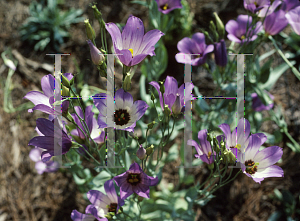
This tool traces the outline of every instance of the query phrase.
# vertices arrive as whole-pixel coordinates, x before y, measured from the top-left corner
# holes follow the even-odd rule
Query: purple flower
[[[144,101],[140,100],[133,102],[133,97],[129,92],[125,92],[123,89],[119,89],[115,94],[115,111],[111,110],[106,106],[105,101],[106,94],[103,93],[94,95],[94,103],[97,108],[100,112],[98,116],[98,123],[100,128],[106,128],[107,126],[106,120],[114,122],[115,129],[124,130],[128,130],[126,131],[132,132],[136,124],[136,121],[140,119],[144,114],[149,106]],[[107,117],[105,114],[107,109]],[[112,99],[114,98],[109,98]]]
[[[91,40],[87,40],[88,45],[89,45],[92,61],[95,65],[101,65],[104,60],[104,56],[98,48],[93,44]]]
[[[299,6],[300,6],[300,4],[299,0],[283,0],[281,8],[283,11],[287,12]]]
[[[191,63],[192,66],[198,66],[204,64],[206,61],[206,57],[208,53],[212,52],[214,48],[213,45],[206,45],[205,42],[205,35],[202,33],[196,33],[190,38],[186,37],[179,41],[177,45],[178,50],[182,53],[180,53],[176,54],[175,58],[178,63]],[[191,56],[191,60],[189,60],[189,56],[185,56],[185,54],[194,54],[192,55]]]
[[[166,14],[167,14],[171,11],[177,8],[182,8],[181,1],[182,0],[156,0],[158,6],[158,10],[163,13]]]
[[[291,10],[285,15],[288,21],[288,22],[291,26],[295,32],[296,34],[300,35],[300,6],[297,7]]]
[[[285,16],[285,12],[282,10],[280,10],[271,14],[266,17],[263,24],[265,31],[265,33],[271,35],[275,35],[282,31],[286,26],[287,26],[288,22]]]
[[[152,56],[155,55],[154,51],[155,45],[164,33],[156,29],[148,32],[144,35],[144,26],[142,20],[134,16],[130,16],[128,19],[126,24],[121,34],[119,28],[113,23],[107,23],[106,26],[107,31],[109,32],[112,38],[115,53],[120,55],[117,55],[119,59],[124,65],[129,66],[133,66],[139,63],[148,55]]]
[[[263,7],[260,11],[259,9],[258,17],[263,17],[267,16],[271,14],[275,11],[278,6],[282,4],[282,1],[280,0],[275,0],[270,7],[270,5],[267,5],[263,6]]]
[[[207,141],[207,131],[205,128],[204,130],[200,130],[198,133],[198,139],[200,143],[200,146],[196,141],[192,140],[188,140],[187,143],[189,145],[194,146],[197,152],[196,156],[194,157],[199,158],[204,162],[208,164],[212,164],[214,161],[216,153],[213,150],[209,141]]]
[[[97,143],[99,144],[104,142],[104,138],[105,134],[104,130],[101,128],[99,130],[98,126],[97,121],[94,117],[93,118],[94,114],[92,111],[92,105],[89,106],[85,108],[85,117],[83,114],[82,110],[79,106],[75,106],[74,108],[76,112],[81,118],[85,120],[86,123],[90,134],[92,139]],[[86,138],[79,128],[77,128],[73,130],[72,129],[71,134],[78,137],[83,140],[87,139]],[[85,130],[79,119],[75,113],[73,114],[71,114],[76,124],[84,131],[86,131]]]
[[[214,50],[215,60],[216,64],[222,67],[225,67],[227,63],[227,52],[225,43],[224,39],[221,39],[220,42],[216,43],[214,43]]]
[[[45,172],[53,172],[57,171],[58,167],[59,167],[58,162],[54,161],[49,161],[45,163],[41,160],[41,155],[42,151],[40,148],[36,147],[37,148],[34,148],[30,151],[29,156],[32,161],[36,162],[35,167],[38,173],[38,174],[42,174]]]
[[[253,41],[257,38],[256,34],[260,32],[262,29],[262,25],[260,21],[256,23],[254,28],[254,24],[252,24],[252,17],[251,17],[247,15],[240,15],[237,17],[237,21],[233,20],[228,21],[228,22],[225,27],[225,28],[228,33],[227,37],[232,41],[239,43],[243,43],[249,41]]]
[[[117,214],[118,211],[120,207],[124,205],[124,200],[121,199],[117,194],[115,189],[113,180],[112,179],[107,181],[104,184],[104,188],[107,195],[106,195],[99,191],[95,190],[91,190],[87,193],[87,197],[90,201],[92,204],[88,206],[87,207],[85,211],[85,212],[89,214],[82,214],[75,210],[72,211],[71,217],[73,221],[77,221],[81,220],[86,221],[93,221],[95,218],[100,221],[107,221],[107,218],[105,218],[105,215],[111,212]]]
[[[273,108],[274,104],[272,103],[267,106],[265,106],[259,98],[257,94],[256,93],[252,93],[251,95],[252,99],[252,106],[253,110],[259,112],[263,110],[269,110]],[[273,100],[274,100],[274,96],[272,94],[268,93],[270,98]]]
[[[245,9],[246,9],[252,12],[253,13],[255,13],[262,9],[263,7],[271,5],[270,4],[270,0],[244,0],[244,5]]]
[[[247,147],[249,143],[250,128],[250,124],[248,120],[246,118],[245,121],[245,126],[244,123],[244,118],[240,119],[237,126],[233,131],[231,134],[230,126],[229,125],[224,123],[224,124],[219,125],[219,128],[223,131],[226,143],[226,148],[231,151],[237,156],[237,160],[240,161],[242,154]],[[256,133],[255,135],[259,136],[261,139],[263,143],[267,140],[267,136],[262,133]],[[244,146],[242,146],[242,143],[244,143]]]
[[[131,194],[135,193],[142,197],[147,198],[149,198],[149,193],[150,191],[149,186],[153,186],[157,185],[159,181],[157,177],[155,178],[149,176],[145,173],[143,171],[139,165],[135,161],[126,172],[115,177],[114,178],[114,179],[116,183],[120,188],[120,193],[121,199],[125,199],[131,195]]]
[[[258,135],[254,134],[249,137],[249,144],[241,161],[242,163],[242,170],[247,176],[251,178],[256,182],[261,183],[261,181],[268,177],[283,177],[284,171],[278,166],[272,164],[276,163],[282,156],[283,152],[281,148],[277,146],[273,146],[266,148],[261,151],[259,151],[260,146],[264,143]]]
[[[35,137],[30,140],[28,145],[31,145],[39,147],[46,150],[41,153],[41,158],[43,162],[45,162],[49,161],[52,156],[55,156],[54,148],[54,138],[55,136],[58,140],[61,132],[62,138],[62,154],[64,154],[68,152],[72,145],[72,142],[70,138],[66,133],[64,127],[63,129],[59,128],[55,128],[54,121],[52,121],[42,118],[38,118],[36,122],[37,126],[37,130],[39,131],[40,136]]]
[[[45,76],[41,79],[41,85],[43,92],[43,93],[36,91],[32,91],[28,92],[24,98],[25,98],[31,101],[36,106],[31,109],[28,110],[28,112],[33,112],[33,110],[39,110],[45,113],[52,115],[54,115],[54,108],[53,106],[55,93],[54,92],[55,82],[55,78],[50,74]],[[68,110],[69,102],[70,101],[64,101],[62,104],[62,112],[64,112]],[[73,77],[74,76],[70,73],[65,73],[64,76],[70,81]]]
[[[183,109],[185,100],[185,95],[184,90],[190,90],[190,92],[192,92],[194,85],[191,83],[186,83],[186,89],[183,83],[178,89],[178,84],[176,79],[173,77],[167,76],[165,81],[164,83],[165,91],[163,95],[164,97],[164,103],[170,108],[171,112],[175,114],[179,114]],[[160,91],[160,87],[158,83],[154,81],[153,81],[149,83],[149,84],[155,87],[159,95],[160,103],[162,109],[164,110],[163,99],[162,94]],[[192,99],[190,97],[186,102]]]

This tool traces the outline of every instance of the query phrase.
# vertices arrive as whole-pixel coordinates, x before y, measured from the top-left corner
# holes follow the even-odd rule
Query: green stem
[[[279,48],[276,42],[273,38],[273,37],[269,35],[268,38],[269,36],[269,38],[272,42],[276,50],[282,58],[288,65],[291,69],[297,78],[300,80],[300,74],[299,72],[290,62],[284,55],[283,53]]]

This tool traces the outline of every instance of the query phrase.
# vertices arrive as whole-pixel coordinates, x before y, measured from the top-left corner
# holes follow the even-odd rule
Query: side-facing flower
[[[101,65],[105,58],[104,57],[104,56],[100,50],[93,44],[91,40],[87,40],[88,45],[89,45],[91,57],[92,58],[92,62],[96,65]]]
[[[49,161],[44,163],[41,159],[42,150],[40,148],[36,147],[31,150],[29,154],[30,159],[36,163],[35,166],[36,171],[37,169],[38,174],[42,174],[45,172],[53,172],[57,171],[59,166],[57,161]]]
[[[250,124],[248,120],[243,118],[241,118],[238,123],[237,127],[231,133],[230,127],[229,125],[224,123],[224,124],[219,125],[219,127],[223,132],[225,138],[226,144],[226,148],[234,153],[237,158],[239,162],[243,154],[249,143],[250,128]],[[259,136],[261,139],[263,143],[267,140],[267,136],[262,133],[256,133],[255,135]],[[245,119],[245,123],[244,125],[244,121]]]
[[[168,105],[173,114],[178,114],[182,111],[184,106],[184,102],[186,102],[191,100],[191,97],[187,98],[187,100],[185,101],[185,95],[184,90],[192,92],[194,85],[191,83],[186,83],[186,87],[183,83],[178,89],[178,84],[177,80],[173,77],[167,76],[165,81],[164,84],[165,92],[164,90],[163,97],[160,90],[160,86],[158,82],[153,81],[149,83],[150,85],[154,86],[157,91],[159,95],[160,103],[162,110],[164,110],[164,105],[162,104]],[[188,93],[190,92],[185,92]]]
[[[287,19],[289,24],[290,24],[292,28],[295,32],[296,34],[300,35],[300,6],[297,7],[291,10],[285,15]]]
[[[197,158],[199,158],[204,162],[208,164],[212,164],[214,161],[216,153],[215,152],[212,148],[210,143],[211,142],[207,141],[207,131],[205,128],[204,130],[200,130],[198,133],[198,139],[200,143],[200,146],[196,141],[192,140],[188,140],[187,143],[189,145],[194,146],[197,152],[198,153],[194,156]]]
[[[225,67],[227,63],[228,59],[227,61],[227,54],[226,45],[224,39],[221,39],[220,42],[216,43],[214,43],[214,49],[215,61],[218,66]]]
[[[176,53],[175,58],[178,63],[191,63],[192,66],[198,66],[204,64],[206,61],[207,54],[213,51],[214,48],[213,45],[206,45],[205,40],[205,35],[202,33],[196,33],[190,38],[186,37],[179,41],[177,45],[177,49],[181,52],[177,54]],[[185,55],[188,54],[193,54],[189,56]]]
[[[283,177],[284,172],[280,167],[274,164],[281,158],[283,153],[282,148],[276,146],[272,146],[259,151],[260,146],[265,142],[260,139],[260,137],[254,134],[249,137],[249,144],[241,161],[242,165],[242,170],[247,176],[251,178],[256,182],[261,183],[261,181],[268,177]]]
[[[109,32],[112,38],[115,53],[118,54],[117,56],[122,63],[127,66],[133,66],[139,63],[148,55],[152,56],[155,55],[154,51],[155,45],[164,33],[156,29],[148,32],[144,35],[144,26],[142,20],[134,16],[130,16],[128,19],[126,24],[121,34],[119,28],[113,23],[107,23],[106,26],[107,31]]]
[[[253,13],[255,13],[262,9],[263,7],[271,5],[270,4],[270,0],[244,0],[244,5],[245,9],[246,9],[252,12]]]
[[[285,16],[285,12],[283,10],[279,10],[279,11],[273,13],[267,16],[264,21],[263,26],[266,34],[271,35],[275,35],[282,31],[286,26],[287,26],[288,22]]]
[[[272,103],[267,106],[265,106],[259,98],[257,94],[256,93],[252,93],[251,95],[252,99],[252,106],[253,110],[259,112],[265,110],[269,110],[273,108],[274,104]],[[274,96],[272,94],[268,93],[270,98],[273,100],[274,100]]]
[[[106,120],[114,122],[115,129],[124,130],[131,132],[133,132],[137,120],[141,118],[147,110],[148,106],[145,101],[140,100],[133,102],[133,96],[128,92],[126,92],[122,89],[118,89],[115,94],[115,101],[114,110],[110,110],[105,104],[106,94],[103,93],[94,95],[94,103],[97,108],[100,112],[98,116],[98,123],[100,128],[106,128],[107,126]],[[114,99],[111,96],[110,99]],[[105,115],[107,111],[107,116]],[[111,95],[106,95],[109,96]]]
[[[228,22],[225,27],[226,31],[229,32],[227,36],[229,40],[239,43],[242,43],[250,41],[254,41],[257,37],[257,33],[259,33],[262,29],[262,24],[260,21],[255,24],[252,24],[252,17],[247,15],[240,15],[237,17],[237,21],[233,20],[228,21]]]
[[[41,79],[41,85],[43,93],[42,93],[38,91],[31,91],[26,94],[24,98],[25,98],[31,101],[36,106],[31,109],[28,110],[28,112],[33,112],[33,110],[39,110],[45,113],[52,115],[54,115],[54,106],[53,108],[54,98],[55,78],[50,74],[45,76]],[[62,112],[64,112],[68,110],[69,102],[70,101],[64,101],[62,104]],[[74,76],[70,73],[65,73],[64,76],[70,81],[73,77]]]
[[[85,116],[82,111],[82,110],[79,106],[75,106],[74,108],[79,117],[85,120],[86,123],[91,137],[95,142],[99,144],[104,142],[105,131],[101,128],[98,128],[97,120],[94,118],[94,114],[92,111],[92,105],[89,106],[85,108]],[[87,135],[87,133],[83,134],[79,128],[77,128],[73,130],[72,129],[71,134],[78,137],[83,140],[85,140]],[[75,113],[71,114],[76,124],[85,132],[85,127],[81,124],[80,120]]]
[[[95,190],[91,190],[87,193],[87,197],[92,204],[88,206],[87,207],[85,211],[88,214],[82,214],[76,210],[73,210],[71,217],[73,221],[81,220],[86,221],[94,220],[95,218],[100,221],[108,221],[106,220],[108,219],[104,217],[109,213],[113,213],[117,214],[120,207],[124,205],[125,202],[118,196],[115,189],[113,180],[112,179],[107,181],[104,184],[104,188],[107,195],[106,195],[99,191]]]
[[[50,160],[52,156],[56,156],[56,152],[53,148],[57,147],[54,143],[54,138],[55,138],[59,139],[61,134],[62,136],[62,146],[59,148],[62,148],[62,154],[64,154],[68,152],[72,145],[72,142],[70,138],[67,134],[64,127],[63,129],[59,127],[59,128],[55,127],[54,122],[43,118],[38,118],[36,122],[37,128],[37,130],[44,136],[39,136],[35,137],[30,140],[28,145],[31,145],[39,147],[46,150],[41,153],[41,158],[43,162],[46,162]]]
[[[182,8],[181,1],[182,0],[156,0],[158,6],[158,10],[164,14],[168,14],[171,11],[177,8]]]
[[[149,195],[150,191],[149,186],[153,186],[157,185],[159,181],[158,177],[154,178],[147,175],[135,161],[126,172],[115,177],[114,178],[114,179],[116,183],[120,188],[120,193],[121,199],[125,199],[131,195],[131,194],[135,193],[142,197],[147,198],[149,198]]]

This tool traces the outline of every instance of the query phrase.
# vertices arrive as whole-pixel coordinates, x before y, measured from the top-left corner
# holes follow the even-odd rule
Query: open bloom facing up
[[[113,180],[112,179],[107,181],[104,183],[104,188],[107,195],[106,195],[99,191],[95,190],[91,190],[87,193],[87,197],[92,204],[88,206],[87,207],[85,212],[88,214],[83,214],[77,211],[78,210],[73,210],[71,214],[71,217],[73,221],[91,221],[95,220],[95,218],[100,221],[105,221],[109,220],[104,216],[107,214],[111,212],[117,214],[118,211],[120,207],[124,205],[124,200],[121,199],[117,194],[115,189]]]
[[[185,96],[184,89],[185,91],[186,89],[186,93],[190,93],[188,91],[192,92],[194,85],[191,83],[186,83],[186,87],[183,83],[178,89],[178,84],[177,80],[173,77],[167,76],[165,81],[164,83],[165,91],[163,95],[164,97],[164,102],[166,106],[167,104],[173,114],[178,114],[182,111],[184,106]],[[163,99],[162,94],[160,90],[160,86],[157,82],[153,81],[149,83],[149,84],[155,87],[159,95],[160,103],[162,109],[164,110]],[[186,101],[186,102],[191,100],[190,96]]]
[[[42,150],[40,148],[36,147],[31,150],[29,154],[30,159],[36,163],[35,166],[36,171],[37,169],[38,174],[42,174],[45,172],[54,172],[58,170],[59,165],[57,161],[49,161],[44,163],[41,159]]]
[[[296,34],[300,35],[300,6],[297,7],[291,10],[285,15],[288,21],[288,22],[291,26],[295,32]]]
[[[226,147],[227,149],[232,151],[235,155],[236,157],[239,162],[242,156],[242,152],[243,154],[249,143],[250,128],[250,124],[248,120],[246,118],[245,121],[245,126],[244,123],[244,118],[243,118],[241,119],[240,119],[237,126],[233,131],[231,134],[230,126],[229,125],[224,123],[224,124],[219,125],[219,127],[223,132],[225,139],[226,143]],[[255,135],[260,137],[263,143],[267,140],[267,136],[262,133],[256,133]]]
[[[196,33],[190,38],[186,37],[184,38],[178,42],[177,47],[180,52],[180,53],[176,54],[175,58],[178,63],[191,63],[192,66],[197,66],[201,65],[205,63],[207,54],[213,51],[215,46],[211,45],[206,45],[205,42],[205,35],[202,33]],[[185,55],[188,54],[193,54],[189,56]]]
[[[53,121],[48,120],[43,118],[38,118],[36,122],[37,128],[39,132],[40,136],[35,137],[30,140],[28,145],[31,145],[39,147],[46,150],[41,153],[41,158],[43,162],[45,162],[49,161],[52,156],[56,156],[55,149],[58,145],[54,145],[54,138],[55,136],[58,140],[61,134],[62,136],[62,143],[61,150],[62,154],[64,154],[68,152],[72,145],[72,142],[70,138],[66,133],[65,128],[56,128]]]
[[[131,195],[131,194],[135,193],[142,197],[147,198],[149,198],[149,195],[150,191],[149,186],[153,186],[157,185],[159,181],[157,177],[155,178],[149,176],[145,173],[143,171],[139,165],[135,161],[126,172],[115,177],[114,178],[114,179],[116,183],[120,188],[120,193],[121,199],[125,199]]]
[[[129,92],[125,92],[122,88],[115,92],[115,104],[114,106],[115,110],[109,110],[105,104],[106,94],[103,93],[94,95],[94,103],[97,108],[100,112],[98,116],[98,124],[100,128],[107,128],[107,122],[111,121],[115,123],[114,124],[115,129],[126,130],[132,133],[137,121],[144,115],[148,107],[145,101],[140,100],[133,102],[133,97]],[[109,98],[113,100],[112,96]],[[107,116],[105,115],[107,110]]]
[[[97,120],[93,117],[94,115],[94,113],[92,111],[92,105],[89,106],[85,108],[85,116],[82,111],[82,110],[79,106],[75,106],[74,108],[76,112],[81,118],[85,120],[86,123],[90,134],[92,139],[97,143],[99,144],[104,142],[104,138],[105,134],[104,129],[100,128],[98,128]],[[72,129],[71,134],[76,136],[83,140],[87,139],[86,138],[79,128],[77,128],[73,130]],[[86,131],[85,130],[79,119],[75,113],[73,114],[71,114],[74,120],[79,127],[84,131]]]
[[[274,104],[272,103],[267,106],[265,106],[259,98],[257,94],[256,93],[252,93],[251,95],[252,99],[252,107],[254,111],[259,111],[257,112],[264,110],[269,110],[273,108]],[[274,96],[272,94],[268,93],[270,98],[273,100],[274,100]]]
[[[256,23],[254,28],[254,24],[252,24],[252,17],[251,17],[247,15],[240,15],[237,17],[237,21],[233,20],[228,21],[228,22],[225,27],[226,31],[229,32],[227,36],[229,40],[239,43],[243,43],[249,41],[254,41],[257,37],[257,33],[259,33],[262,29],[262,24],[260,21]]]
[[[244,0],[244,5],[245,9],[246,9],[252,12],[252,13],[256,13],[257,12],[261,9],[266,6],[269,6],[270,4],[270,0]]]
[[[280,10],[271,14],[266,17],[263,24],[264,28],[266,34],[273,35],[275,35],[282,31],[286,26],[287,26],[288,22],[285,16],[285,12],[282,10]]]
[[[260,139],[260,137],[254,134],[249,137],[249,144],[241,161],[242,165],[242,170],[247,176],[252,178],[256,182],[261,183],[261,181],[268,177],[283,177],[284,172],[279,166],[273,165],[281,158],[283,153],[282,148],[276,146],[272,146],[259,151],[260,146],[265,142]]]
[[[52,115],[54,115],[54,108],[52,104],[54,103],[54,96],[55,96],[54,92],[55,82],[55,78],[50,74],[45,76],[44,76],[41,81],[41,85],[43,92],[44,93],[42,93],[38,91],[32,91],[28,92],[24,98],[25,98],[31,101],[36,106],[31,109],[28,110],[28,112],[33,112],[33,110],[39,110],[45,113]],[[62,112],[68,110],[69,102],[70,101],[64,101],[62,104]],[[70,81],[73,77],[74,76],[70,73],[65,73],[64,76]]]
[[[177,8],[182,8],[181,1],[182,0],[156,0],[158,6],[158,10],[163,13],[166,14],[167,14],[171,11]]]
[[[195,155],[195,157],[199,158],[204,162],[208,164],[212,164],[214,161],[216,153],[213,150],[209,141],[207,141],[207,131],[205,128],[204,130],[200,130],[198,133],[198,137],[200,144],[200,146],[196,141],[192,140],[188,140],[187,144],[195,147],[196,150],[198,154]]]
[[[130,16],[128,19],[126,24],[121,34],[119,28],[113,23],[107,23],[106,26],[107,31],[109,32],[112,38],[115,53],[116,53],[119,59],[124,65],[129,66],[133,66],[139,63],[148,55],[152,56],[156,54],[154,53],[155,45],[164,33],[156,29],[148,32],[144,35],[144,26],[142,20],[134,16]]]

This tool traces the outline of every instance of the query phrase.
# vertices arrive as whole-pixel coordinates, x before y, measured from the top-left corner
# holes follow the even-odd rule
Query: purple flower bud
[[[96,47],[94,45],[91,41],[92,40],[87,40],[87,42],[89,45],[91,56],[92,60],[95,65],[101,65],[104,60],[104,57],[100,50]]]
[[[227,63],[227,52],[225,43],[224,39],[221,39],[220,42],[216,43],[214,43],[214,50],[215,60],[216,64],[222,67],[225,67]]]
[[[257,94],[256,93],[252,93],[251,95],[252,99],[252,106],[253,110],[259,112],[263,110],[269,110],[273,108],[274,104],[272,103],[267,106],[265,106],[259,98]],[[272,94],[268,93],[270,98],[273,100],[274,100],[274,96]]]
[[[177,94],[176,99],[172,107],[172,113],[176,115],[180,114],[182,109],[181,102],[180,103],[180,98],[179,94]]]
[[[300,6],[296,7],[295,9],[291,10],[285,15],[289,23],[295,32],[296,33],[299,35],[300,35]]]
[[[138,150],[137,151],[136,156],[137,154],[137,157],[141,160],[145,159],[146,155],[146,150],[142,147],[144,146],[140,145]]]
[[[265,30],[265,33],[271,35],[275,35],[282,31],[286,26],[287,26],[288,22],[285,16],[285,12],[283,10],[279,10],[279,11],[273,13],[265,18],[263,25]]]

